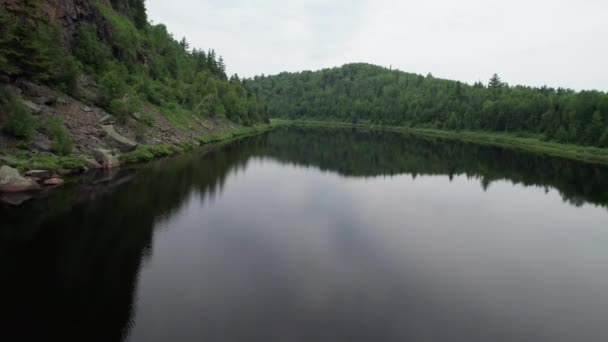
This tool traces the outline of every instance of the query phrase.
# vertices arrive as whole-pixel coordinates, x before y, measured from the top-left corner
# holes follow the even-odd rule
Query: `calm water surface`
[[[163,161],[138,169],[83,178],[47,198],[17,207],[1,206],[0,248],[2,341],[291,341],[547,341],[608,342],[608,168],[496,148],[368,131],[287,128],[231,144]]]

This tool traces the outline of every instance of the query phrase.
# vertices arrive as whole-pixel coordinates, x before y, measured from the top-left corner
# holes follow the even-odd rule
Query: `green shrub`
[[[53,116],[49,121],[48,130],[51,141],[51,148],[54,153],[65,156],[71,154],[73,147],[73,143],[71,139],[70,135],[68,131],[65,127],[61,118],[57,116]]]
[[[137,54],[140,44],[140,36],[138,30],[128,18],[118,13],[108,6],[98,3],[98,8],[103,16],[110,24],[112,31],[112,44],[115,57],[122,61],[130,67],[134,66],[137,60]]]
[[[82,168],[85,164],[84,158],[79,156],[67,156],[45,155],[24,153],[15,157],[16,158],[12,166],[22,171],[37,169],[50,170],[60,172],[68,170],[77,170]]]
[[[4,113],[6,116],[2,129],[6,132],[20,139],[29,140],[35,132],[37,128],[36,120],[30,111],[12,91],[5,87],[0,87],[0,111]]]
[[[136,150],[129,152],[121,154],[120,159],[122,162],[127,164],[132,163],[137,163],[146,162],[158,158],[167,156],[172,155],[178,151],[171,146],[162,144],[157,145],[140,145]]]
[[[155,120],[154,116],[149,113],[143,113],[137,123],[137,125],[135,131],[136,140],[142,142],[145,138],[145,136],[149,128],[154,126],[155,122]]]
[[[89,73],[99,73],[104,70],[108,60],[111,60],[112,57],[110,49],[99,39],[96,27],[91,24],[84,24],[79,27],[75,37],[75,45],[73,51],[74,56],[85,66],[85,70]]]

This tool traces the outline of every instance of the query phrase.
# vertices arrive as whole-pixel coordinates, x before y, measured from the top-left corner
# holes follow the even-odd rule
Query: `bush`
[[[155,117],[148,113],[143,113],[141,116],[140,120],[138,120],[135,130],[135,136],[137,141],[142,143],[145,139],[146,134],[149,128],[154,126],[155,122]]]
[[[6,116],[3,127],[2,127],[4,131],[20,139],[29,140],[35,132],[37,127],[36,120],[29,110],[11,90],[5,87],[0,87],[0,112],[3,112]]]
[[[68,131],[65,127],[61,118],[57,116],[53,116],[49,121],[48,129],[51,142],[51,148],[54,153],[65,156],[71,154],[73,147],[73,143],[71,139],[70,135]]]
[[[84,24],[79,27],[75,37],[75,45],[73,51],[74,56],[84,65],[87,72],[92,74],[95,73],[99,73],[104,70],[107,63],[112,57],[110,49],[99,39],[96,26],[89,24]]]

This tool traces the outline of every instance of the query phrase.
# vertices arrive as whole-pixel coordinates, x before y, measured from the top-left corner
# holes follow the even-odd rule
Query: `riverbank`
[[[73,184],[80,183],[83,179],[98,175],[117,175],[120,169],[133,169],[138,163],[142,165],[166,157],[175,156],[199,149],[212,148],[237,140],[266,132],[273,127],[267,124],[254,126],[240,127],[216,133],[204,135],[200,137],[171,144],[140,145],[133,151],[115,155],[115,166],[108,170],[98,170],[88,167],[95,158],[86,155],[74,156],[59,156],[50,154],[42,155],[33,154],[5,155],[0,155],[0,165],[3,169],[0,173],[0,202],[12,205],[19,205],[33,198],[43,198],[49,196],[54,188],[64,183]],[[113,176],[108,177],[102,176],[104,182],[111,180]]]
[[[249,127],[240,127],[216,133],[205,135],[199,137],[170,144],[140,145],[133,151],[118,154],[117,156],[122,165],[129,165],[147,162],[156,159],[186,152],[203,145],[231,140],[261,133],[271,129],[270,125],[262,124]],[[46,170],[56,172],[63,175],[77,173],[86,168],[88,160],[95,159],[90,155],[62,156],[51,154],[40,154],[25,152],[16,154],[8,155],[0,155],[0,164],[10,166],[17,169],[21,172],[32,170]]]
[[[418,128],[399,126],[391,126],[367,124],[357,124],[331,121],[301,120],[272,119],[270,124],[274,127],[289,125],[337,128],[362,128],[394,132],[438,138],[464,141],[478,144],[502,147],[521,150],[591,163],[595,163],[608,165],[608,149],[601,148],[560,143],[542,140],[536,137],[518,136],[514,134],[479,131],[449,131],[436,129]]]

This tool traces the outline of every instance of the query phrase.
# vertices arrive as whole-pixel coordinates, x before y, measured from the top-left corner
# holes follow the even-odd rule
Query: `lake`
[[[0,241],[2,341],[291,341],[547,341],[608,342],[608,167],[499,148],[368,130],[285,127],[257,136],[160,161],[138,168],[83,176],[44,198],[17,207],[1,205]]]

